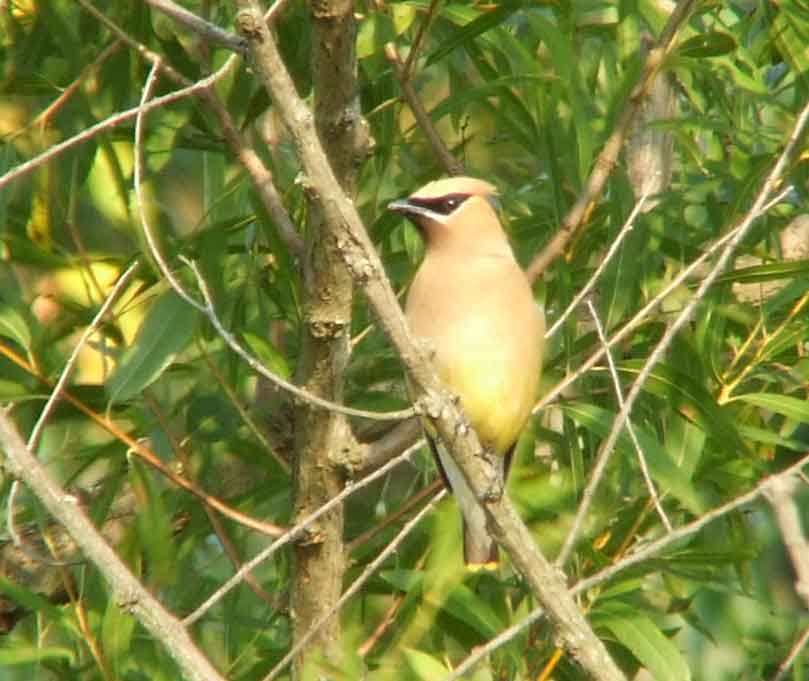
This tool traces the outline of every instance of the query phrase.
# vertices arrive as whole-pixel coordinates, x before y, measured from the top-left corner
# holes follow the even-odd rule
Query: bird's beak
[[[387,209],[393,212],[405,214],[405,215],[413,211],[414,206],[406,199],[401,199],[392,202],[388,204]]]
[[[420,216],[432,220],[436,220],[440,222],[442,217],[429,209],[425,207],[411,202],[407,199],[402,199],[389,203],[387,208],[391,211],[403,215],[419,226],[417,220]]]

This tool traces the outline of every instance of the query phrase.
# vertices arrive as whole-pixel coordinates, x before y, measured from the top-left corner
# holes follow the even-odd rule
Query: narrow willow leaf
[[[5,649],[0,649],[0,665],[5,666],[23,665],[48,661],[63,660],[74,663],[74,652],[68,648],[55,646],[47,647],[16,645]]]
[[[699,59],[719,56],[727,54],[735,50],[737,46],[736,40],[730,35],[726,33],[718,31],[711,31],[699,34],[691,38],[686,40],[677,47],[676,52],[679,55]]]
[[[19,605],[29,611],[43,614],[50,620],[58,620],[62,619],[62,610],[51,603],[45,598],[16,584],[4,575],[0,575],[0,592],[7,596],[13,602]]]
[[[403,652],[408,665],[417,678],[423,681],[438,681],[446,677],[449,671],[444,665],[432,656],[420,651],[410,648],[404,648]]]
[[[751,393],[738,396],[733,400],[738,400],[764,408],[783,415],[800,422],[809,422],[809,401],[787,396],[768,393]]]
[[[132,345],[124,354],[118,366],[107,382],[106,389],[112,401],[126,401],[139,393],[159,378],[191,339],[197,314],[195,310],[172,291],[164,294],[156,300],[140,328]]]
[[[651,677],[658,681],[687,681],[691,678],[689,669],[681,652],[660,630],[650,619],[622,603],[620,607],[601,609],[599,613],[593,616],[594,623],[610,630],[620,643],[624,645],[650,673]]]
[[[443,608],[480,634],[485,639],[493,638],[504,628],[504,624],[496,613],[482,597],[463,584],[459,584],[451,591],[444,604]]]
[[[703,512],[707,507],[705,501],[684,472],[678,467],[653,435],[639,425],[634,425],[634,429],[653,479],[667,491],[677,498],[687,509],[696,514]],[[563,410],[578,422],[602,438],[607,437],[615,417],[614,413],[591,404],[571,403],[562,406]],[[626,456],[636,457],[636,454],[625,431],[619,440],[619,445]]]
[[[425,66],[429,66],[440,60],[459,46],[474,39],[489,30],[504,22],[524,4],[523,0],[507,0],[496,5],[494,9],[482,14],[461,28],[430,55]]]
[[[652,372],[644,387],[646,391],[663,397],[675,408],[687,414],[697,425],[714,438],[719,446],[736,456],[747,451],[747,446],[740,436],[733,421],[717,403],[714,397],[701,385],[685,373],[664,364],[658,364]],[[618,365],[618,371],[638,375],[646,360],[626,360]]]
[[[5,336],[15,341],[22,347],[26,349],[30,349],[31,339],[31,334],[27,322],[19,312],[9,305],[0,305],[0,336]]]

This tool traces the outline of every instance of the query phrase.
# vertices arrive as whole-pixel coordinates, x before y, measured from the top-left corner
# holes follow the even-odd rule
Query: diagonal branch
[[[384,275],[380,260],[353,204],[341,189],[319,142],[311,112],[298,95],[272,35],[268,30],[255,0],[238,0],[239,11],[236,21],[239,32],[247,38],[255,72],[270,94],[277,110],[291,132],[305,173],[308,192],[331,225],[346,265],[366,297],[380,324],[402,358],[418,398],[417,404],[451,450],[472,489],[482,501],[495,539],[503,546],[542,604],[547,608],[558,636],[572,655],[593,679],[616,680],[625,678],[568,593],[564,579],[538,550],[532,536],[498,486],[492,466],[482,460],[483,451],[477,436],[464,421],[457,407],[453,404],[421,349],[413,341],[393,290]]]
[[[182,624],[144,587],[108,544],[83,511],[76,498],[66,493],[53,479],[44,467],[27,448],[15,426],[5,411],[0,411],[0,443],[6,454],[5,466],[10,473],[22,481],[34,492],[51,514],[62,522],[87,556],[96,566],[112,589],[114,600],[120,609],[135,615],[155,640],[162,642],[179,667],[184,677],[192,681],[226,681],[197,647]]]

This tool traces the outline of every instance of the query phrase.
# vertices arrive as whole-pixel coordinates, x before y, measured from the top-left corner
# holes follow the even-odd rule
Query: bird
[[[412,335],[426,350],[441,381],[459,399],[462,409],[484,447],[493,454],[500,477],[505,483],[516,443],[531,414],[538,393],[543,355],[545,323],[543,309],[535,303],[530,283],[514,255],[496,209],[496,188],[485,180],[469,177],[452,177],[431,182],[408,197],[388,204],[388,209],[407,218],[418,229],[425,243],[425,254],[408,291],[404,312]],[[457,500],[463,518],[464,562],[474,569],[498,564],[498,547],[488,532],[484,511],[452,457],[426,422],[423,427],[445,483]]]

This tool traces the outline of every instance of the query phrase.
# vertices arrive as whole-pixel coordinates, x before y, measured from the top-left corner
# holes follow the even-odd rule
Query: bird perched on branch
[[[388,208],[407,217],[417,227],[425,240],[426,252],[407,296],[406,315],[414,336],[426,344],[440,379],[459,398],[465,413],[484,447],[493,453],[503,481],[507,475],[514,447],[535,403],[540,378],[544,333],[544,313],[534,302],[530,286],[512,251],[493,204],[497,190],[485,181],[467,177],[455,177],[429,183],[410,197],[391,203]],[[486,528],[486,519],[481,506],[449,452],[428,431],[427,436],[444,479],[458,501],[464,521],[464,555],[467,565],[479,566],[497,562],[497,547]]]

